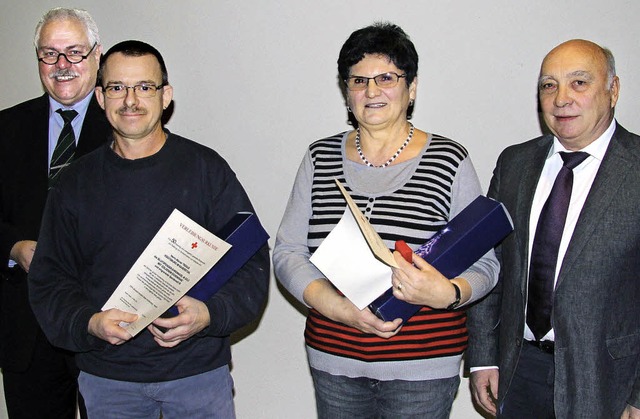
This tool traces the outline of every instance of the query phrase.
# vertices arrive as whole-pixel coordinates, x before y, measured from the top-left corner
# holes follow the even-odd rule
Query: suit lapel
[[[565,256],[559,275],[556,287],[560,285],[575,263],[596,228],[616,196],[622,186],[627,184],[625,179],[629,172],[635,169],[629,156],[632,151],[625,145],[628,138],[628,133],[623,127],[618,126],[612,138],[596,176],[579,217]]]
[[[28,156],[23,163],[25,171],[32,180],[33,188],[43,191],[43,199],[46,199],[46,193],[48,189],[48,149],[49,127],[49,95],[45,94],[32,104],[24,116],[23,138],[16,146],[24,149],[15,155],[20,156]],[[97,103],[95,97],[93,97],[88,108],[83,124],[76,152],[78,157],[90,152],[106,141],[110,128],[103,111]]]
[[[107,135],[111,130],[103,110],[100,107],[94,95],[89,104],[83,124],[77,146],[77,154],[76,158],[81,156],[95,149],[101,144],[107,141]]]
[[[38,99],[29,110],[29,115],[25,115],[25,129],[21,143],[25,150],[18,155],[31,156],[24,162],[27,168],[25,173],[29,173],[34,183],[33,187],[37,190],[47,191],[48,187],[48,133],[49,105],[48,96],[45,94]]]

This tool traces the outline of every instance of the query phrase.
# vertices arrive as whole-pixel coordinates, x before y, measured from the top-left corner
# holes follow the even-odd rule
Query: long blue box
[[[501,203],[483,196],[479,196],[449,222],[425,244],[418,248],[415,252],[433,266],[447,278],[452,279],[466,270],[513,231],[513,224],[507,211]],[[423,307],[411,304],[394,298],[391,288],[369,305],[370,310],[384,321],[391,321],[397,318],[402,318],[404,323]]]
[[[202,279],[187,292],[188,295],[201,301],[205,301],[212,297],[268,240],[269,236],[254,213],[247,212],[239,212],[215,235],[233,246],[227,252],[205,275]],[[178,315],[177,307],[173,306],[167,311],[172,315]]]

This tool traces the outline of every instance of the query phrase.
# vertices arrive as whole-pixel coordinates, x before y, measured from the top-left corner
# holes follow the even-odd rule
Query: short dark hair
[[[396,67],[404,72],[407,76],[405,80],[408,86],[413,81],[417,74],[418,68],[418,55],[414,45],[407,34],[397,25],[387,22],[378,22],[353,32],[341,48],[338,59],[338,70],[341,80],[347,80],[351,67],[361,61],[366,54],[380,55],[387,56]]]
[[[158,50],[152,46],[144,42],[135,40],[127,40],[114,45],[101,57],[97,80],[98,85],[102,86],[104,69],[107,59],[112,55],[116,53],[121,53],[126,56],[133,56],[137,57],[147,55],[153,55],[157,60],[160,66],[162,74],[162,84],[164,85],[168,84],[168,74],[166,66],[162,56]]]

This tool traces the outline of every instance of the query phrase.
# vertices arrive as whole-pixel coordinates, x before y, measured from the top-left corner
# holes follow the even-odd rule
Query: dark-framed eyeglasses
[[[97,45],[97,42],[95,42],[92,47],[86,55],[82,55],[82,52],[77,50],[73,50],[67,53],[61,53],[54,50],[50,50],[42,51],[38,52],[38,61],[48,65],[53,65],[57,64],[61,56],[64,56],[67,61],[72,64],[77,64],[89,57]]]
[[[396,86],[400,78],[405,78],[406,74],[399,75],[394,72],[386,72],[373,77],[355,76],[351,76],[344,80],[347,87],[350,91],[361,91],[367,88],[370,80],[374,80],[376,85],[381,88],[391,88]]]
[[[137,97],[144,98],[148,98],[155,97],[157,91],[167,85],[165,84],[158,85],[151,83],[140,83],[133,86],[127,86],[123,84],[109,84],[103,87],[102,88],[107,98],[114,99],[124,98],[127,94],[129,89],[133,90]]]

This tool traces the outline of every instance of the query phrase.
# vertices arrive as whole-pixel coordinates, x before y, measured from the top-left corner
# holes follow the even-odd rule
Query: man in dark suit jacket
[[[77,146],[74,159],[91,151],[107,140],[110,128],[104,114],[93,95],[101,50],[97,28],[91,16],[86,11],[57,8],[47,12],[37,26],[35,40],[41,81],[46,92],[43,96],[25,102],[0,112],[0,301],[1,316],[0,357],[7,410],[11,418],[74,418],[76,413],[77,371],[71,355],[50,345],[38,325],[29,305],[27,290],[27,275],[38,237],[41,219],[48,192],[49,162],[64,123],[56,109],[75,109],[78,113],[73,124]]]
[[[573,40],[557,46],[543,60],[539,82],[539,98],[544,120],[552,133],[506,149],[499,157],[489,189],[489,196],[503,202],[513,218],[516,230],[497,248],[502,268],[498,285],[486,299],[468,311],[470,346],[467,354],[470,367],[472,392],[477,403],[490,413],[505,418],[640,418],[640,216],[640,137],[628,132],[614,120],[614,108],[618,98],[619,82],[611,52],[589,41]],[[527,321],[527,312],[540,304],[528,297],[530,255],[540,213],[562,164],[559,152],[588,152],[588,157],[573,170],[573,187],[554,275],[551,271],[551,330],[535,334]]]

